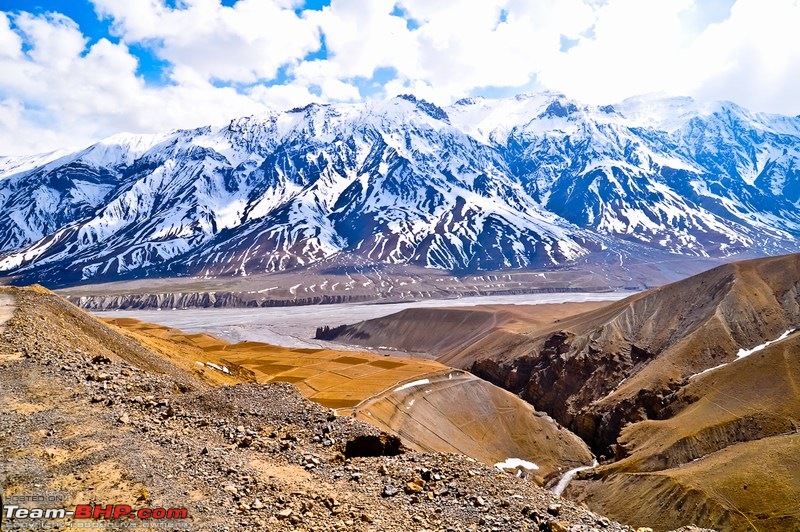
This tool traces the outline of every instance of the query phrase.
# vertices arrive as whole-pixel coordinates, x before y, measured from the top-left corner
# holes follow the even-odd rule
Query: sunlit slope
[[[205,363],[210,362],[224,368],[240,367],[247,370],[257,382],[289,382],[295,384],[304,396],[330,408],[347,409],[372,396],[402,381],[447,368],[436,362],[411,358],[387,357],[365,352],[340,351],[321,349],[286,348],[259,342],[243,342],[232,344],[207,334],[186,334],[177,329],[142,322],[128,318],[119,319],[115,318],[106,321],[123,327],[135,334],[143,335],[146,341],[152,343],[164,341],[195,357],[192,361],[196,371],[218,373],[223,372]]]
[[[591,462],[591,453],[581,440],[517,397],[466,372],[453,370],[435,361],[405,357],[391,357],[365,352],[286,348],[258,342],[229,343],[206,334],[186,334],[179,330],[126,318],[106,319],[115,326],[124,327],[128,334],[192,366],[192,371],[203,376],[214,375],[223,378],[246,378],[260,382],[289,382],[295,384],[304,396],[344,415],[352,413],[355,406],[359,417],[402,437],[405,444],[413,449],[458,452],[490,464],[512,457],[534,462],[541,468],[533,472],[535,480],[542,482],[545,477],[563,470]],[[431,388],[403,387],[415,382],[435,383]],[[423,394],[412,410],[404,400],[412,401],[414,394]],[[446,378],[452,374],[458,377],[453,379]]]
[[[800,486],[798,455],[800,455],[800,434],[792,434],[733,445],[697,461],[675,468],[654,472],[609,475],[601,481],[573,481],[569,497],[586,501],[595,512],[605,508],[612,510],[614,518],[622,519],[634,526],[645,523],[657,530],[667,530],[688,522],[725,531],[772,531],[779,532],[799,530]]]
[[[626,426],[619,439],[619,461],[599,468],[573,485],[571,494],[587,501],[592,508],[633,524],[646,523],[668,529],[686,521],[686,514],[695,522],[722,530],[800,530],[800,336],[796,333],[783,340],[720,368],[693,377],[676,395],[670,406],[673,415],[667,419],[645,421]],[[637,494],[638,505],[628,504],[632,492]]]
[[[451,364],[460,359],[476,373],[516,392],[585,438],[599,452],[607,455],[606,463],[572,484],[566,495],[582,499],[593,509],[631,523],[667,529],[689,522],[722,530],[800,530],[800,462],[797,452],[800,417],[800,337],[800,256],[791,255],[736,263],[614,303],[606,307],[525,332],[495,331],[448,360]]]
[[[403,351],[440,356],[443,363],[450,365],[450,356],[462,366],[464,361],[456,356],[474,343],[480,341],[489,334],[500,331],[529,332],[534,328],[551,324],[555,320],[608,305],[607,300],[586,302],[546,303],[529,305],[507,304],[482,305],[469,307],[411,308],[389,315],[335,328],[325,334],[325,338],[339,342],[370,347],[387,347]]]
[[[591,443],[597,452],[607,454],[625,424],[664,416],[663,410],[673,392],[680,388],[683,378],[733,360],[740,349],[748,349],[774,339],[800,324],[800,255],[788,255],[729,264],[670,285],[638,294],[593,311],[559,320],[545,327],[538,326],[529,331],[495,331],[457,353],[439,359],[446,364],[466,369],[520,395]]]
[[[452,308],[447,309],[431,308],[411,308],[383,317],[376,318],[336,328],[317,336],[344,343],[361,345],[374,348],[386,347],[409,352],[436,354],[452,348],[466,345],[471,341],[487,333],[501,321],[495,313],[481,310]]]
[[[14,299],[25,312],[16,313],[5,325],[26,328],[35,339],[35,344],[43,350],[66,349],[85,356],[99,364],[103,364],[107,360],[122,360],[145,371],[168,375],[185,389],[201,389],[208,385],[232,384],[249,380],[246,375],[238,375],[234,372],[217,375],[206,375],[193,371],[194,360],[190,361],[180,350],[175,350],[171,344],[166,350],[159,347],[156,342],[142,342],[140,338],[133,337],[121,328],[105,323],[41,286],[35,285],[24,288],[0,287],[0,294]]]
[[[398,434],[406,441],[422,450],[437,450],[462,453],[488,463],[500,462],[510,458],[521,458],[535,463],[539,468],[529,472],[540,484],[549,476],[563,470],[591,463],[592,456],[585,444],[573,434],[514,395],[466,372],[450,370],[416,381],[410,382],[372,398],[356,408],[356,416]]]
[[[658,470],[689,462],[735,443],[800,431],[800,335],[794,333],[786,339],[727,365],[690,378],[687,384],[677,391],[664,415],[668,419],[644,421],[625,427],[618,441],[618,456],[623,459],[614,465],[614,470]]]

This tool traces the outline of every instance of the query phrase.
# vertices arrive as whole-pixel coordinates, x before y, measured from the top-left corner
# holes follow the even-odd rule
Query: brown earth
[[[226,384],[235,379],[257,382],[286,382],[294,384],[304,397],[349,416],[359,404],[360,418],[388,431],[400,434],[408,447],[420,451],[458,452],[490,464],[512,457],[533,461],[541,467],[532,478],[540,483],[558,472],[591,462],[592,458],[585,443],[547,417],[536,413],[528,403],[489,383],[466,374],[456,381],[465,385],[454,387],[435,385],[427,389],[431,393],[413,409],[402,408],[402,416],[392,415],[398,395],[393,390],[406,383],[425,378],[435,383],[451,369],[434,361],[405,357],[390,357],[364,352],[285,348],[258,342],[229,343],[207,334],[186,334],[177,329],[146,323],[130,318],[112,318],[102,320],[135,340],[157,351],[165,358],[213,384]],[[456,420],[460,425],[458,430],[447,432],[443,429]],[[370,404],[376,416],[366,416],[364,404]],[[439,408],[432,412],[427,409],[436,399]],[[225,374],[221,368],[227,368],[232,374]]]
[[[185,368],[203,375],[213,375],[224,380],[227,376],[223,372],[205,364],[210,362],[233,371],[244,371],[254,382],[289,382],[295,385],[304,396],[327,407],[341,410],[340,414],[348,415],[356,404],[403,381],[447,369],[437,362],[410,358],[389,358],[371,353],[317,349],[286,348],[259,342],[242,342],[233,344],[207,334],[186,334],[179,330],[130,318],[112,318],[102,320],[108,324],[121,327],[140,342],[164,346],[164,356],[169,357],[171,353],[179,353]]]
[[[633,531],[522,480],[459,454],[407,452],[397,438],[349,416],[338,416],[331,410],[302,398],[293,385],[286,383],[219,384],[216,374],[185,370],[183,352],[166,359],[152,341],[140,343],[135,336],[106,325],[50,293],[35,289],[2,289],[17,307],[0,336],[0,474],[5,500],[30,509],[32,497],[52,497],[57,500],[35,506],[71,509],[77,504],[129,504],[136,510],[143,508],[186,508],[189,517],[159,524],[179,529],[227,531],[253,530],[384,531],[429,530],[584,530]],[[66,518],[41,522],[11,517],[3,520],[3,530],[26,530],[32,524],[60,530],[112,524]],[[223,379],[247,380],[247,374],[222,374]]]
[[[365,401],[356,407],[356,417],[397,435],[420,450],[452,452],[466,455],[488,464],[500,462],[510,458],[524,458],[535,463],[537,469],[519,471],[540,485],[569,469],[592,463],[593,458],[584,442],[544,414],[539,412],[516,396],[466,372],[449,370],[383,393]]]
[[[468,368],[478,375],[519,394],[588,441],[598,453],[608,453],[624,423],[659,417],[667,398],[691,375],[734,359],[739,348],[749,348],[775,338],[800,322],[800,254],[725,265],[677,283],[638,294],[590,312],[562,319],[544,327],[536,325],[527,331],[494,331],[463,350],[443,356],[439,360],[449,365]]]
[[[800,459],[797,454],[800,419],[800,343],[796,334],[738,361],[735,354],[775,339],[800,325],[800,256],[794,255],[733,264],[564,320],[530,336],[490,335],[447,361],[476,360],[470,367],[475,373],[511,389],[576,432],[600,453],[609,448],[609,463],[579,476],[567,492],[596,510],[637,525],[646,523],[663,531],[687,520],[723,530],[800,530]],[[722,364],[726,366],[693,376]],[[634,493],[638,504],[629,503]]]
[[[620,435],[617,461],[600,467],[571,486],[572,495],[591,502],[590,506],[632,523],[655,523],[666,530],[690,515],[691,520],[723,530],[800,530],[800,336],[796,333],[749,356],[692,378],[676,392],[669,405],[668,418],[661,420],[648,420],[626,426]],[[624,502],[632,490],[645,494],[647,500],[634,509]]]
[[[689,520],[727,530],[800,530],[800,461],[796,454],[800,424],[800,340],[797,333],[741,360],[736,353],[764,344],[800,327],[800,254],[738,262],[577,315],[517,324],[514,329],[496,326],[462,346],[455,344],[437,360],[451,366],[464,368],[519,395],[583,438],[605,461],[599,468],[581,473],[566,493],[585,501],[591,508],[629,522],[667,529]],[[405,330],[399,316],[382,318],[382,330]],[[432,310],[425,320],[436,323],[436,312]]]
[[[348,344],[374,348],[389,348],[404,352],[437,356],[447,363],[449,353],[460,354],[472,344],[494,332],[501,331],[528,333],[538,327],[548,326],[559,319],[606,306],[609,302],[575,302],[528,305],[482,305],[473,307],[423,308],[407,309],[391,315],[333,329],[326,333],[318,333],[318,337]],[[462,359],[455,358],[461,367],[465,366]]]

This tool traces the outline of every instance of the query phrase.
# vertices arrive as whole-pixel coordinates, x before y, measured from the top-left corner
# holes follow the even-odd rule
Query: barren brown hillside
[[[538,326],[527,332],[496,331],[460,351],[440,358],[446,364],[468,368],[478,375],[517,393],[573,430],[601,453],[607,453],[625,423],[663,416],[667,399],[688,376],[734,359],[739,349],[747,349],[773,339],[800,324],[800,255],[790,255],[725,265],[676,283],[642,293],[587,313],[558,321],[544,328]]]
[[[580,498],[595,509],[636,524],[648,523],[663,531],[687,520],[726,530],[800,530],[800,465],[797,458],[800,424],[800,339],[800,254],[734,263],[579,314],[518,322],[511,328],[500,323],[466,344],[445,351],[438,361],[466,369],[517,394],[581,436],[604,460],[602,466],[581,474],[567,493]],[[398,315],[382,318],[383,341],[392,346],[391,330],[405,331]],[[426,319],[435,322],[435,310]]]
[[[529,332],[532,328],[551,325],[555,320],[606,306],[609,302],[586,302],[550,303],[531,305],[482,305],[474,307],[420,308],[407,309],[394,314],[332,329],[328,331],[318,330],[318,337],[344,343],[374,348],[387,347],[401,351],[438,357],[446,363],[449,358],[441,355],[448,353],[460,354],[472,344],[497,331]],[[464,367],[463,359],[458,358],[459,366]]]
[[[505,462],[509,458],[524,458],[535,463],[538,468],[525,472],[529,479],[539,484],[562,474],[566,470],[592,463],[592,455],[582,440],[513,394],[463,371],[449,370],[390,390],[366,400],[355,409],[357,417],[387,431],[397,434],[406,442],[412,443],[421,450],[455,452],[475,458],[485,463]]]
[[[641,421],[625,427],[619,439],[617,462],[602,466],[571,486],[571,495],[588,502],[591,507],[632,523],[651,523],[666,529],[687,519],[722,530],[766,530],[779,531],[800,530],[800,335],[796,334],[753,354],[692,378],[671,399],[666,419]],[[640,502],[635,508],[627,503],[631,493],[642,494]]]
[[[390,357],[364,352],[287,348],[256,342],[229,343],[207,334],[186,334],[179,330],[128,318],[112,318],[104,321],[126,335],[209,382],[228,383],[233,379],[263,383],[278,382],[292,383],[304,397],[335,410],[340,415],[351,415],[356,408],[361,419],[388,431],[402,435],[405,446],[418,451],[456,452],[490,464],[514,457],[536,462],[539,468],[531,478],[539,483],[570,468],[591,463],[593,457],[584,442],[518,397],[488,382],[462,371],[454,371],[438,362],[409,357]],[[422,381],[429,383],[419,401],[411,400],[404,402],[404,385]],[[441,378],[454,373],[460,374],[455,380]]]
[[[186,371],[178,354],[171,361],[151,345],[107,326],[50,293],[39,289],[2,289],[3,305],[10,315],[0,336],[0,473],[6,504],[14,497],[30,508],[32,496],[56,496],[47,507],[73,509],[76,504],[130,504],[134,510],[145,508],[187,508],[188,518],[171,524],[194,530],[522,530],[602,529],[614,531],[631,530],[517,478],[457,454],[406,452],[398,439],[364,423],[301,398],[295,387],[288,383],[219,385],[203,369]],[[4,518],[3,530],[28,529],[31,518]],[[79,526],[75,518],[50,520],[42,526],[71,529]],[[225,374],[225,379],[249,378]]]

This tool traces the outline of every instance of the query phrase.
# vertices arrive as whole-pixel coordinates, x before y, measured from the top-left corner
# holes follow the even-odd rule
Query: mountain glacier
[[[0,275],[57,285],[148,276],[205,276],[246,275],[305,267],[331,258],[423,266],[460,272],[511,269],[547,269],[595,256],[612,257],[647,252],[663,256],[721,257],[739,253],[769,254],[800,250],[800,118],[754,113],[728,102],[702,104],[687,98],[639,97],[604,106],[587,105],[548,92],[498,100],[470,98],[443,108],[408,95],[360,104],[312,105],[283,112],[234,119],[227,125],[149,135],[116,135],[80,151],[24,157],[0,157]]]

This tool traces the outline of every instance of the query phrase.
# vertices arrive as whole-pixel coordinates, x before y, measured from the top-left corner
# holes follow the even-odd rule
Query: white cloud
[[[798,115],[800,110],[800,48],[795,44],[797,29],[800,25],[800,3],[796,0],[771,0],[768,4],[757,0],[738,0],[731,10],[730,17],[723,23],[710,26],[693,44],[692,53],[695,59],[695,69],[700,70],[704,64],[708,69],[705,76],[697,75],[698,83],[688,88],[694,94],[705,99],[728,99],[755,110]]]
[[[310,12],[307,16],[308,20],[317,23],[323,32],[330,61],[344,79],[358,77],[371,78],[376,68],[385,67],[393,67],[404,72],[416,70],[418,63],[417,43],[413,34],[407,29],[405,19],[391,14],[395,4],[395,0],[332,0],[331,5],[318,12]]]
[[[250,97],[268,107],[285,110],[306,105],[313,102],[322,102],[320,98],[309,91],[308,87],[300,84],[292,83],[291,84],[267,86],[257,86],[252,88],[248,93]]]
[[[180,83],[161,87],[147,87],[142,78],[136,76],[137,60],[124,44],[114,44],[104,38],[89,46],[75,23],[66,17],[55,15],[35,16],[23,13],[14,18],[15,32],[5,14],[0,14],[0,42],[12,43],[0,56],[0,145],[6,155],[49,150],[65,146],[79,146],[120,131],[146,132],[224,122],[234,116],[264,111],[263,104],[230,88],[216,87],[190,70],[180,72]],[[23,42],[31,48],[23,52]]]
[[[632,95],[653,92],[680,92],[687,78],[685,74],[686,67],[691,65],[691,59],[687,54],[685,33],[681,23],[681,14],[691,6],[693,0],[666,0],[658,2],[643,2],[639,0],[611,0],[595,9],[592,37],[581,37],[576,45],[564,53],[556,54],[545,63],[539,73],[539,79],[544,85],[566,92],[583,101],[594,103],[610,103]]]
[[[693,96],[703,100],[731,100],[754,110],[798,114],[800,107],[796,96],[800,91],[800,48],[793,45],[796,28],[800,26],[800,3],[796,0],[777,0],[767,3],[756,0],[736,0],[727,18],[699,29],[686,17],[697,13],[699,0],[672,0],[655,3],[636,0],[610,0],[595,10],[594,38],[581,38],[575,47],[557,57],[538,72],[539,79],[543,84],[592,103],[613,102],[635,94],[658,92]]]
[[[350,82],[345,81],[341,78],[349,78],[342,73],[341,65],[326,59],[319,59],[302,63],[289,70],[296,80],[292,85],[317,88],[320,93],[321,101],[352,101],[359,100],[361,96],[359,89]]]
[[[638,93],[657,92],[691,95],[705,100],[730,99],[750,108],[794,115],[800,113],[800,47],[793,45],[796,28],[800,26],[800,0],[734,0],[712,10],[700,0],[536,0],[334,0],[322,10],[298,12],[295,0],[240,0],[232,7],[223,7],[218,0],[182,0],[172,9],[162,0],[92,0],[99,14],[110,19],[119,42],[105,39],[90,41],[73,21],[61,15],[0,14],[0,145],[5,153],[37,151],[88,142],[119,131],[148,132],[222,122],[236,116],[305,105],[312,101],[353,101],[365,97],[410,92],[440,104],[492,87],[507,93],[537,87],[561,91],[587,103],[610,103]],[[163,85],[148,84],[138,73],[139,61],[128,46],[144,46],[167,65]],[[379,72],[382,86],[370,81]],[[572,44],[562,51],[563,38]]]
[[[319,31],[316,25],[297,15],[291,2],[267,0],[241,0],[232,7],[223,6],[216,0],[187,0],[181,8],[170,8],[155,0],[92,0],[99,13],[112,19],[115,30],[126,41],[146,44],[154,49],[159,56],[173,64],[192,69],[202,77],[224,81],[249,83],[275,77],[280,67],[299,61],[320,47]]]

